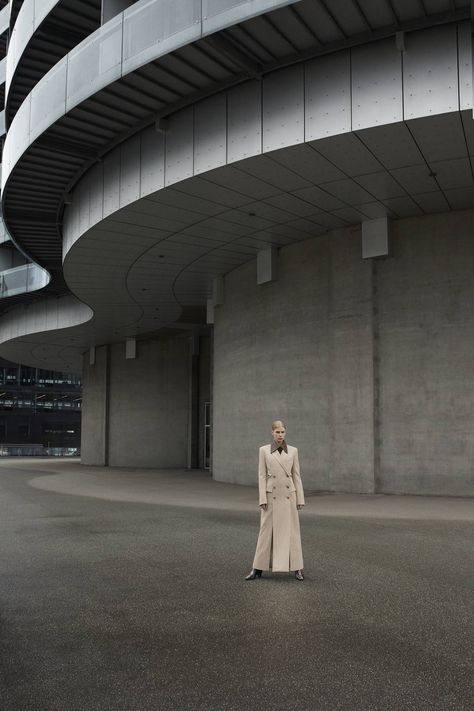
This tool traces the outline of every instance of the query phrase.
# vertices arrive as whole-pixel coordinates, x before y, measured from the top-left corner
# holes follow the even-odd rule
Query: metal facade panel
[[[103,174],[103,164],[99,163],[90,171],[87,178],[90,184],[90,221],[91,225],[96,224],[102,220],[103,216],[104,187]]]
[[[88,230],[90,226],[90,194],[89,181],[86,179],[81,181],[77,191],[78,192],[79,208],[79,233],[82,234]]]
[[[155,127],[151,127],[141,133],[140,162],[140,197],[148,195],[164,187],[164,133],[155,131]]]
[[[178,112],[170,118],[166,134],[165,163],[165,186],[187,179],[193,175],[193,149],[194,115],[193,108],[191,107]]]
[[[8,177],[15,164],[28,147],[30,142],[31,95],[31,93],[21,105],[18,110],[7,134],[3,148],[1,168],[2,190],[4,189]]]
[[[201,0],[150,0],[135,4],[123,12],[123,58],[122,71],[124,75],[143,65],[180,47],[198,40],[201,36]]]
[[[403,117],[402,90],[402,63],[401,54],[396,48],[394,37],[387,40],[360,46],[353,49],[351,53],[352,81],[352,126],[354,130],[401,121]]]
[[[103,213],[104,217],[119,209],[120,187],[120,148],[117,148],[104,159],[104,196]]]
[[[70,52],[68,56],[67,96],[66,107],[67,111],[104,87],[121,77],[122,69],[122,14],[119,15],[97,30]]]
[[[226,96],[224,92],[196,104],[194,114],[194,175],[225,165],[226,161]]]
[[[263,148],[264,152],[275,150],[287,146],[304,142],[304,69],[302,65],[297,65],[273,73],[265,77],[263,83]]]
[[[351,130],[351,102],[350,55],[349,51],[343,51],[335,54],[317,58],[305,64],[305,140],[310,141],[346,132]]]
[[[44,132],[48,127],[65,114],[66,106],[67,55],[55,65],[35,87],[31,93],[30,141],[32,141]]]
[[[227,163],[234,162],[262,153],[262,83],[256,80],[247,82],[229,90],[227,94]]]
[[[139,199],[140,195],[140,136],[134,136],[122,144],[121,149],[120,184],[120,208]]]
[[[404,54],[403,71],[404,93],[404,116],[405,120],[429,115],[459,110],[457,30],[456,25],[446,25],[408,34],[405,39],[406,52]]]
[[[473,105],[473,101],[472,82],[473,78],[472,67],[472,44],[471,23],[467,21],[458,24],[458,55],[459,77],[459,94],[460,110],[468,109],[472,109]]]

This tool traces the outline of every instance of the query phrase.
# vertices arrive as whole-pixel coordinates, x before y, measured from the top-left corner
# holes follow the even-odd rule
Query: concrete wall
[[[380,473],[379,490],[388,492],[462,495],[474,492],[474,212],[467,211],[402,221],[394,224],[393,258],[377,262],[377,289],[379,296],[380,367]]]
[[[84,367],[84,396],[82,461],[86,464],[109,464],[113,466],[176,468],[187,466],[188,446],[189,369],[189,340],[185,338],[142,341],[137,342],[137,358],[125,359],[125,343],[111,344],[110,348],[108,376],[102,352],[106,353],[106,347],[96,349],[96,365],[88,365],[88,360]]]
[[[272,419],[281,418],[287,422],[289,442],[298,446],[304,466],[306,487],[310,489],[334,489],[358,492],[373,492],[373,403],[371,333],[372,312],[371,305],[372,277],[371,264],[360,259],[360,231],[347,230],[336,232],[279,250],[278,281],[260,286],[256,285],[256,263],[252,261],[228,275],[225,281],[225,304],[216,309],[214,337],[214,389],[213,474],[216,479],[250,484],[255,482],[257,447],[270,440],[270,427]]]
[[[216,309],[214,337],[214,399],[213,476],[224,481],[255,483],[258,445],[270,441],[270,422],[278,416],[288,422],[288,441],[298,446],[307,490],[434,494],[473,494],[473,461],[474,389],[472,378],[474,362],[474,242],[473,237],[474,213],[468,211],[399,221],[393,225],[392,256],[382,260],[361,260],[360,232],[353,230],[338,231],[279,250],[278,281],[258,287],[255,260],[230,273],[225,280],[225,304]]]

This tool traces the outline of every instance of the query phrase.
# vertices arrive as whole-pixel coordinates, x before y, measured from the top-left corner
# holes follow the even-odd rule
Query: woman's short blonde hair
[[[284,428],[286,431],[286,426],[284,422],[280,420],[276,420],[272,422],[272,431],[273,431],[278,428]]]

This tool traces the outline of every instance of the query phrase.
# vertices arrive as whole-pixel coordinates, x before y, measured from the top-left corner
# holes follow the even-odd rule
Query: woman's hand
[[[261,503],[260,508],[262,511],[266,511],[267,509],[267,504],[262,504]]]
[[[304,504],[298,504],[297,507],[298,510],[301,510],[304,506]]]

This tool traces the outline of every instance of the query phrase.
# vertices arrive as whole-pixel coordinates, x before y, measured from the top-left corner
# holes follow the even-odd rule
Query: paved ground
[[[235,711],[254,707],[266,711],[409,711],[472,711],[473,574],[472,569],[474,501],[407,497],[311,496],[301,518],[307,579],[301,584],[283,573],[248,583],[243,580],[253,555],[258,525],[254,489],[215,483],[203,473],[86,469],[74,462],[39,460],[4,460],[0,467],[0,711]]]

